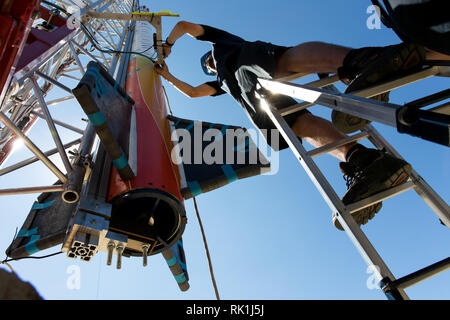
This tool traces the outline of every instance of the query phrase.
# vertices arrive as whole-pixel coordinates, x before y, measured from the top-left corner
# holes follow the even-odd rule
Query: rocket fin
[[[46,192],[41,194],[33,204],[27,217],[22,227],[18,232],[15,238],[6,251],[7,256],[14,258],[19,258],[29,256],[39,251],[61,244],[64,240],[66,234],[67,226],[71,218],[77,207],[78,203],[67,203],[62,200],[60,192],[54,192],[50,193]]]
[[[162,254],[168,265],[170,270],[178,284],[178,285],[182,291],[187,291],[189,288],[189,277],[187,271],[186,261],[183,246],[183,242],[181,237],[178,242],[169,249],[162,251]]]
[[[88,63],[87,70],[77,87],[72,90],[79,103],[88,117],[108,154],[123,180],[128,181],[136,176],[128,162],[129,144],[131,113],[133,101],[99,63],[92,61]]]
[[[182,179],[181,188],[182,195],[186,199],[214,190],[235,181],[261,174],[270,170],[270,164],[255,144],[245,128],[220,124],[196,121],[169,116],[171,123],[173,140],[176,147],[172,153],[172,160],[177,160],[180,164],[180,170]],[[203,137],[209,129],[216,129],[207,135],[215,137],[210,141],[203,141]]]

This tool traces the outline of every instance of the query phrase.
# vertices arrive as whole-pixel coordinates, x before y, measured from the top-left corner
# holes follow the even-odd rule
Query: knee
[[[316,118],[313,114],[308,111],[309,112],[305,112],[299,116],[297,118],[291,128],[295,130],[296,131],[301,132],[305,131],[308,127],[313,126],[314,126],[314,122]]]

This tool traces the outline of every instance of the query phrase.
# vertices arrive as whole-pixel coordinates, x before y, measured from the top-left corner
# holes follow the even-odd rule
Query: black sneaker
[[[344,93],[349,93],[363,89],[393,78],[401,76],[421,68],[425,59],[425,50],[423,46],[412,43],[399,43],[401,44],[384,47],[370,47],[352,50],[349,53],[344,59],[343,66],[338,69],[338,73],[341,80],[349,85]],[[347,115],[333,109],[332,115],[332,119],[335,126],[341,131],[345,133],[351,133],[361,129],[370,122],[369,120],[361,119],[352,115]],[[372,97],[372,99],[387,102],[389,101],[389,92]]]
[[[381,150],[371,149],[360,149],[352,153],[348,162],[341,162],[339,165],[346,181],[348,190],[342,199],[345,205],[351,204],[393,187],[402,183],[408,179],[412,169],[410,164],[403,160],[394,157]],[[380,211],[383,203],[379,202],[351,214],[357,224],[360,225],[365,224],[374,217],[376,213]],[[333,223],[339,230],[343,229],[336,216],[332,215]]]

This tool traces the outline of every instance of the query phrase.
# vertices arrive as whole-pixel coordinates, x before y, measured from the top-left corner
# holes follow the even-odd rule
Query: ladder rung
[[[367,138],[379,149],[387,148],[391,153],[401,158],[388,142],[369,125],[359,133],[313,150],[307,152],[282,117],[316,104],[322,105],[363,118],[367,116],[369,120],[381,122],[396,127],[392,119],[397,120],[397,111],[403,106],[366,99],[419,80],[442,74],[441,67],[431,67],[409,75],[362,90],[351,92],[352,96],[340,93],[331,83],[325,84],[321,83],[326,89],[318,89],[317,85],[320,80],[314,82],[316,89],[311,83],[303,85],[263,79],[259,79],[261,86],[275,93],[287,95],[305,101],[284,109],[276,110],[265,103],[263,106],[277,128],[288,142],[290,148],[314,183],[334,213],[339,213],[339,219],[345,231],[357,248],[364,260],[370,265],[379,265],[378,276],[382,278],[385,285],[383,289],[388,298],[401,299],[409,299],[404,289],[450,268],[450,257],[444,260],[397,280],[390,271],[365,235],[350,216],[350,214],[412,189],[416,191],[444,223],[448,224],[448,205],[425,182],[413,169],[410,176],[406,182],[378,193],[354,203],[344,206],[331,186],[316,165],[312,158],[352,142]],[[447,96],[449,90],[444,90],[436,94],[414,101],[414,103],[427,103],[441,101]],[[448,102],[427,111],[431,113],[440,111],[444,113],[449,109]],[[330,78],[324,78],[323,81],[330,81]]]
[[[311,75],[308,73],[296,73],[291,75],[279,78],[277,78],[274,80],[280,81],[284,81],[288,82],[302,78]]]
[[[388,91],[391,91],[400,87],[437,75],[439,72],[439,67],[430,67],[409,75],[371,87],[364,89],[352,92],[351,95],[367,98],[369,98]]]
[[[281,116],[283,116],[283,117],[296,112],[299,111],[306,109],[309,107],[314,105],[313,103],[305,102],[297,104],[279,110]]]
[[[450,115],[450,102],[448,102],[443,104],[429,109],[428,111]]]
[[[405,105],[405,106],[412,107],[421,108],[444,100],[449,98],[450,96],[450,89],[447,89],[430,95],[410,102],[406,104]]]
[[[408,275],[393,281],[393,282],[387,284],[388,289],[394,288],[401,289],[405,289],[414,285],[429,278],[450,268],[450,257],[422,269],[412,273]]]
[[[315,157],[329,152],[350,143],[359,141],[369,137],[368,133],[361,132],[359,133],[345,138],[340,140],[321,147],[312,150],[307,153],[310,157]]]
[[[410,180],[402,184],[397,186],[381,192],[369,197],[354,203],[347,205],[348,212],[352,213],[360,210],[374,204],[409,190],[414,188],[415,184]]]

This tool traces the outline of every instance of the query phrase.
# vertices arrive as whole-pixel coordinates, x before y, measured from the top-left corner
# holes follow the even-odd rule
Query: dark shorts
[[[267,129],[262,131],[263,135],[264,135],[267,142],[275,151],[279,151],[288,148],[288,144],[277,130],[278,134],[272,135],[272,129],[277,129],[273,122],[267,114],[267,113],[262,110],[256,114],[252,119],[255,125],[260,129]],[[269,104],[279,110],[283,109],[290,106],[299,103],[292,98],[288,96],[282,95],[273,95],[265,100],[269,103]],[[283,118],[291,128],[293,125],[300,116],[310,112],[306,109],[288,115]]]
[[[266,112],[257,107],[258,111],[252,118],[254,124],[260,129],[267,129],[262,131],[268,144],[276,151],[282,150],[288,148],[288,144],[277,130],[278,134],[272,136],[272,132],[271,129],[276,129],[276,127]],[[280,46],[269,43],[259,42],[260,50],[259,60],[265,59],[265,63],[261,63],[265,70],[273,77],[278,60],[284,52],[291,47]],[[273,107],[280,110],[298,103],[296,100],[289,96],[274,94],[267,98],[266,101]],[[298,117],[306,113],[311,113],[307,110],[302,110],[288,115],[283,118],[291,128],[298,118]],[[261,54],[261,52],[268,52],[265,54]]]

